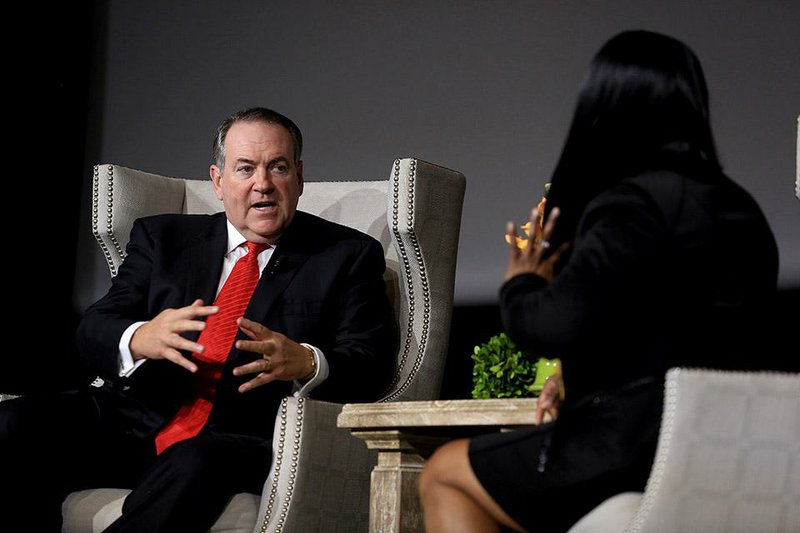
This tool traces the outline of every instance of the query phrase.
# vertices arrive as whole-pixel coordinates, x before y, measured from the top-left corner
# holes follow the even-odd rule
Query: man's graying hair
[[[299,129],[293,121],[287,117],[271,109],[260,107],[255,107],[236,112],[225,120],[219,127],[213,142],[213,162],[221,171],[224,167],[225,159],[225,154],[224,145],[228,132],[232,125],[238,122],[262,122],[270,124],[277,124],[287,129],[292,137],[294,148],[294,164],[300,163],[302,151],[302,135]]]

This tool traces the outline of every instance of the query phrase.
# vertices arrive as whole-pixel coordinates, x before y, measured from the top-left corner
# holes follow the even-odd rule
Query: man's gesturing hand
[[[165,309],[155,317],[135,331],[130,342],[131,355],[134,360],[147,359],[165,359],[181,366],[192,372],[197,372],[197,365],[182,356],[179,350],[184,350],[194,352],[203,352],[204,346],[184,338],[179,334],[189,331],[201,331],[205,329],[207,323],[197,319],[217,313],[219,309],[215,306],[204,306],[202,299],[197,299],[189,306],[177,309]]]
[[[251,340],[240,340],[236,342],[236,349],[253,352],[262,355],[260,359],[235,368],[232,373],[237,376],[249,374],[257,374],[254,378],[239,387],[239,392],[245,392],[254,388],[276,380],[288,381],[307,377],[313,369],[307,348],[292,340],[280,333],[273,331],[258,323],[241,317],[237,322],[240,328]]]

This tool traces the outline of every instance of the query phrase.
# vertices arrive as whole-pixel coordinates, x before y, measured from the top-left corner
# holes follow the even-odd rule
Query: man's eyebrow
[[[289,158],[285,156],[278,156],[268,161],[267,166],[271,166],[277,163],[284,162],[289,163]],[[242,163],[255,166],[258,165],[256,161],[245,157],[241,157],[236,159],[236,164],[242,164]]]

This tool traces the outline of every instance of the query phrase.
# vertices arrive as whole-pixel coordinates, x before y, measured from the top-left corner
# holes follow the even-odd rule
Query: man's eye
[[[277,165],[273,166],[273,172],[279,173],[283,174],[288,172],[289,169],[287,165],[283,165],[281,164],[282,165]]]
[[[250,166],[240,166],[236,168],[236,172],[238,173],[247,174],[252,172],[252,167]]]

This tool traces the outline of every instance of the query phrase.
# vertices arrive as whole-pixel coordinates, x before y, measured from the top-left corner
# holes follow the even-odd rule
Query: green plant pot
[[[560,359],[552,359],[540,358],[536,364],[536,376],[534,382],[531,386],[532,391],[536,393],[540,393],[549,377],[560,372],[561,364]]]

